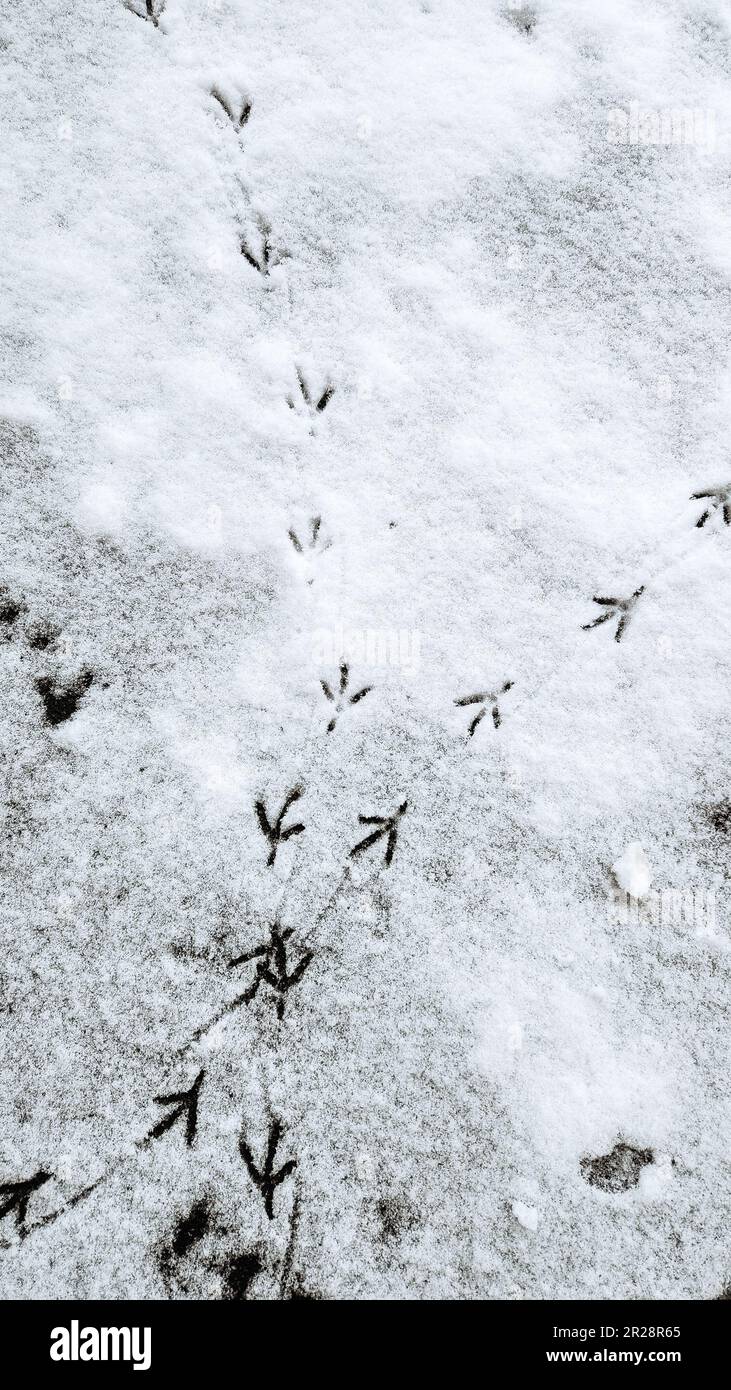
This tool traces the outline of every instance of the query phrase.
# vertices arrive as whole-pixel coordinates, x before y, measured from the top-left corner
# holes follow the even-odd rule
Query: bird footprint
[[[296,370],[301,398],[313,421],[320,414],[325,410],[335,391],[334,385],[328,380],[322,392],[312,392],[301,368],[297,365]],[[292,395],[287,395],[287,403],[291,409],[296,409],[296,403]]]
[[[164,12],[166,4],[166,0],[140,0],[140,3],[144,3],[144,9],[140,9],[130,0],[124,0],[125,6],[128,10],[136,16],[152,23],[153,27],[159,28],[159,22]]]
[[[16,1231],[22,1236],[26,1230],[27,1208],[32,1195],[47,1182],[51,1179],[52,1173],[40,1168],[35,1175],[27,1179],[20,1181],[0,1184],[0,1220],[12,1211],[14,1218]]]
[[[181,1118],[184,1122],[186,1145],[191,1148],[197,1132],[198,1109],[200,1090],[206,1073],[201,1069],[190,1088],[183,1091],[157,1095],[153,1098],[156,1104],[172,1107],[167,1114],[155,1124],[148,1134],[146,1142],[159,1138],[176,1124]]]
[[[322,549],[327,547],[322,544],[321,533],[321,516],[311,518],[309,525],[309,537],[305,543],[308,549]],[[304,554],[304,547],[297,534],[291,527],[288,533],[288,535],[297,553]]]
[[[718,510],[722,509],[723,520],[726,525],[731,525],[731,483],[721,486],[699,491],[691,495],[691,500],[704,500],[708,505],[696,523],[697,528],[703,528],[710,519],[716,514]]]
[[[271,229],[268,222],[261,216],[258,220],[258,228],[259,232],[258,245],[252,243],[249,239],[242,237],[240,244],[241,253],[252,267],[257,270],[263,279],[267,279],[272,269],[284,259],[284,253],[273,248],[271,237]]]
[[[246,1003],[250,1002],[256,995],[261,984],[266,982],[275,993],[277,1017],[283,1019],[287,993],[301,980],[313,958],[313,952],[308,950],[303,952],[294,968],[290,972],[287,957],[288,950],[287,943],[294,933],[292,927],[282,930],[277,922],[270,927],[270,942],[229,961],[229,969],[257,959],[256,971],[253,983],[247,992]]]
[[[322,532],[322,520],[320,515],[310,519],[307,532],[304,539],[292,528],[287,532],[295,552],[305,560],[308,558],[307,551],[312,559],[330,549],[332,542],[329,538],[325,538]],[[314,580],[314,574],[308,578],[307,583],[312,586]]]
[[[603,623],[619,618],[618,625],[615,634],[615,641],[620,642],[624,634],[637,601],[644,591],[645,586],[641,585],[629,598],[623,599],[608,597],[593,596],[593,602],[606,608],[608,610],[589,623],[582,625],[582,630],[588,631]]]
[[[513,687],[514,681],[506,681],[497,692],[481,692],[455,699],[454,704],[459,707],[479,705],[480,708],[471,722],[468,731],[468,737],[472,737],[487,711],[489,705],[495,729],[499,728],[502,721],[498,701],[500,697]]]
[[[399,823],[409,804],[405,800],[391,816],[365,816],[359,814],[358,819],[362,825],[375,825],[377,828],[367,835],[350,850],[350,856],[355,858],[386,835],[387,841],[384,863],[389,867],[393,859],[397,843]]]
[[[274,1117],[270,1124],[266,1155],[261,1169],[254,1159],[252,1152],[242,1132],[239,1142],[239,1150],[252,1180],[262,1196],[267,1217],[272,1220],[274,1215],[273,1204],[275,1190],[296,1168],[296,1159],[290,1159],[277,1170],[275,1169],[276,1153],[282,1133],[282,1122]]]
[[[252,102],[246,98],[239,104],[232,103],[217,87],[211,89],[211,96],[220,106],[237,131],[241,131],[247,125],[252,109]]]
[[[269,842],[271,849],[266,863],[270,868],[275,862],[277,853],[280,843],[284,843],[290,838],[303,832],[305,828],[304,823],[297,823],[287,828],[282,827],[284,820],[290,808],[302,795],[302,787],[296,786],[287,793],[277,817],[276,821],[270,823],[264,801],[255,801],[255,810],[262,833]]]
[[[348,695],[349,669],[347,663],[341,663],[340,670],[339,690],[336,696],[329,684],[322,679],[320,683],[326,699],[335,706],[335,712],[329,722],[327,728],[328,733],[332,732],[336,726],[338,716],[347,706],[356,704],[372,690],[372,686],[363,687],[352,695]]]

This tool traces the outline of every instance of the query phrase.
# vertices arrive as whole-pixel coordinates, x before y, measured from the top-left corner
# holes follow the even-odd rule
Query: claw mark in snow
[[[397,843],[399,821],[407,809],[408,802],[404,801],[390,817],[358,815],[358,819],[362,825],[374,825],[378,827],[352,848],[350,852],[350,857],[354,857],[362,853],[384,836],[388,836],[384,862],[388,867],[393,859]]]
[[[712,516],[721,508],[724,523],[731,526],[731,483],[718,487],[700,491],[691,495],[691,500],[705,500],[708,504],[706,509],[696,523],[697,528],[703,528]]]
[[[264,279],[268,277],[272,268],[278,264],[285,254],[273,248],[271,240],[271,229],[265,218],[259,217],[258,222],[260,237],[259,250],[255,249],[246,238],[242,237],[240,244],[241,253],[252,267],[256,269]]]
[[[628,599],[594,596],[593,602],[609,610],[602,614],[593,621],[582,626],[582,630],[587,631],[592,629],[605,622],[618,618],[619,620],[615,636],[617,643],[621,641],[636,603],[646,587],[642,584]]]
[[[16,1229],[22,1236],[24,1232],[28,1205],[31,1195],[53,1177],[51,1173],[41,1169],[31,1178],[12,1183],[0,1184],[0,1220],[11,1212],[14,1212]]]
[[[293,1172],[296,1166],[296,1160],[290,1159],[277,1170],[274,1170],[277,1149],[282,1132],[282,1122],[273,1118],[270,1125],[267,1150],[263,1168],[259,1169],[243,1134],[239,1141],[239,1149],[252,1180],[261,1193],[264,1200],[265,1209],[268,1219],[273,1219],[273,1201],[275,1189]]]
[[[304,544],[293,528],[289,528],[288,535],[295,550],[299,555],[303,555],[306,548],[312,551],[317,551],[321,552],[329,548],[331,542],[321,539],[321,528],[322,520],[320,515],[310,519],[309,528],[309,536]]]
[[[237,131],[242,130],[248,122],[252,109],[252,102],[245,99],[238,112],[219,89],[214,87],[211,91],[211,97],[217,101]]]
[[[340,671],[339,691],[337,697],[328,683],[324,679],[320,682],[324,695],[329,702],[335,705],[335,712],[327,727],[327,733],[332,732],[336,725],[338,715],[349,705],[356,704],[372,690],[371,686],[364,687],[351,696],[346,695],[349,681],[349,669],[347,663],[341,663]]]
[[[124,0],[125,6],[128,10],[136,16],[152,23],[153,27],[159,28],[159,21],[163,14],[165,9],[166,0],[144,0],[145,7],[144,11],[140,11],[132,2],[132,0]]]
[[[454,704],[459,707],[465,707],[475,705],[481,706],[469,726],[468,737],[472,737],[487,711],[488,704],[490,706],[493,722],[495,729],[499,728],[502,721],[498,703],[499,698],[513,687],[514,681],[506,681],[497,692],[479,692],[473,695],[461,697],[455,700]]]
[[[254,998],[261,984],[267,983],[277,996],[277,1016],[281,1020],[284,1014],[286,995],[302,978],[313,957],[313,951],[305,951],[292,971],[288,972],[287,949],[286,943],[293,934],[293,929],[289,928],[282,931],[276,922],[270,929],[270,942],[229,961],[229,968],[236,967],[256,959],[258,960],[254,981],[247,994],[247,1002]]]
[[[153,1097],[155,1103],[163,1105],[175,1105],[174,1109],[154,1126],[148,1136],[148,1140],[157,1139],[174,1125],[178,1119],[185,1118],[186,1145],[191,1147],[196,1134],[199,1093],[205,1072],[201,1070],[190,1088],[186,1091],[166,1094]]]
[[[330,548],[332,541],[324,538],[321,529],[322,521],[320,515],[310,519],[309,526],[309,533],[304,539],[291,527],[287,533],[295,551],[310,568],[308,562],[313,560]],[[311,573],[307,579],[307,583],[310,587],[314,582],[314,574]]]
[[[262,833],[269,842],[271,847],[267,863],[270,867],[274,864],[280,843],[286,842],[290,837],[302,833],[305,829],[305,825],[301,822],[287,828],[283,828],[283,822],[292,804],[300,798],[303,790],[300,786],[296,786],[286,794],[282,807],[274,824],[269,821],[267,810],[263,801],[255,801],[255,810]]]
[[[296,371],[302,399],[313,418],[324,411],[335,392],[335,386],[329,381],[320,395],[312,393],[301,368],[297,366]],[[295,402],[291,395],[286,398],[290,409],[295,409]]]

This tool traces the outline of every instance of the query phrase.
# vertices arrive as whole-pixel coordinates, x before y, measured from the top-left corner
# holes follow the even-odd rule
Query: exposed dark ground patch
[[[582,1158],[580,1164],[582,1175],[590,1185],[602,1191],[613,1193],[629,1190],[637,1185],[643,1168],[653,1162],[653,1151],[649,1149],[639,1149],[623,1142],[619,1142],[610,1153],[592,1158]]]
[[[84,671],[70,684],[57,685],[51,677],[41,677],[36,680],[36,688],[43,703],[47,723],[54,727],[73,717],[84,695],[90,688],[94,680],[94,674],[89,671]]]

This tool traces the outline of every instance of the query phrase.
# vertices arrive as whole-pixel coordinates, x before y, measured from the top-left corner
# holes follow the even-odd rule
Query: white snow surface
[[[721,0],[540,0],[530,7],[485,0],[168,0],[157,26],[115,0],[9,0],[2,17],[2,622],[2,896],[0,1185],[51,1175],[0,1222],[0,1289],[6,1298],[713,1298],[730,1282],[729,876],[731,852],[731,533],[720,502],[690,498],[731,485],[731,257],[728,230],[731,16]],[[715,930],[644,911],[618,921],[611,863],[633,841],[649,856],[655,891],[714,899]],[[610,111],[710,111],[716,140],[687,145],[610,141]],[[256,979],[261,957],[231,968],[280,924],[290,969],[313,953],[286,997],[268,985],[211,1024]],[[242,1154],[242,1140],[261,1165],[273,1120],[283,1124],[275,1164],[297,1161],[274,1190],[271,1219]],[[618,1192],[588,1179],[619,1144],[645,1155]],[[152,1130],[201,1073],[196,1132]],[[274,865],[254,807],[261,800],[271,821],[299,785],[282,825],[306,827],[279,845]],[[83,676],[74,712],[51,724],[39,681],[63,691]],[[350,850],[407,802],[394,828],[352,859]],[[593,599],[633,600],[619,642],[617,612]],[[541,1208],[537,1230],[518,1215]]]
[[[612,867],[613,872],[619,888],[632,897],[639,900],[647,896],[652,880],[652,872],[648,858],[640,842],[636,841],[630,844]]]
[[[536,1208],[519,1201],[515,1201],[512,1205],[513,1214],[521,1226],[525,1229],[531,1232],[535,1232],[538,1227],[538,1213]]]

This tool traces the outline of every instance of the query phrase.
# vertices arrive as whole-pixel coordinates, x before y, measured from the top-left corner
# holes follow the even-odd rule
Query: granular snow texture
[[[10,0],[0,25],[3,101],[0,681],[2,692],[0,1290],[5,1298],[364,1299],[713,1298],[731,1281],[729,979],[731,592],[731,259],[728,229],[731,27],[723,0],[349,0]],[[629,850],[643,895],[624,899],[611,869]]]

